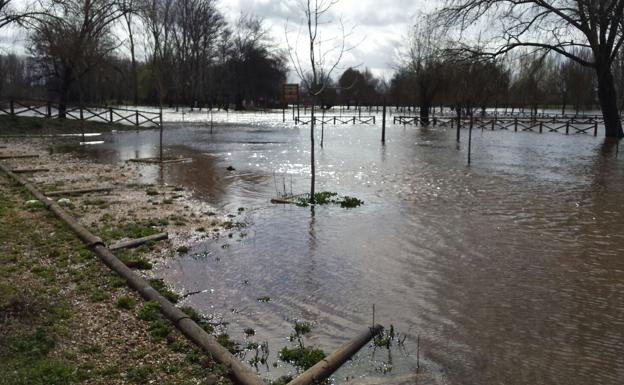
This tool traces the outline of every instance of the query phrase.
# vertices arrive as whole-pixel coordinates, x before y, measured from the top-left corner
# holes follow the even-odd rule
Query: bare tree
[[[128,35],[128,41],[131,60],[133,102],[136,107],[139,103],[139,88],[138,73],[136,55],[136,47],[134,25],[134,17],[143,14],[139,12],[141,4],[139,4],[140,0],[121,0],[121,6],[123,10],[125,25]]]
[[[0,29],[12,23],[18,23],[26,19],[46,14],[43,10],[37,8],[32,4],[11,0],[0,0]],[[20,3],[20,7],[16,7],[16,3]]]
[[[50,13],[45,17],[39,18],[35,21],[33,33],[31,37],[32,45],[31,49],[38,59],[45,75],[56,83],[59,94],[59,117],[64,117],[71,85],[85,75],[94,68],[102,64],[107,56],[113,52],[119,45],[112,33],[113,24],[123,17],[124,11],[115,0],[68,0],[61,2],[51,0]]]
[[[315,125],[314,109],[317,104],[317,99],[330,84],[333,72],[338,68],[343,56],[347,50],[346,43],[347,34],[342,21],[338,22],[342,35],[324,40],[321,36],[320,27],[329,23],[328,18],[332,6],[338,3],[338,0],[305,0],[300,4],[305,17],[306,45],[307,57],[305,61],[300,57],[298,50],[299,34],[292,45],[289,37],[289,33],[286,29],[286,38],[288,46],[288,52],[295,71],[312,101],[310,129],[311,159],[311,176],[310,203],[315,203],[315,137],[314,133]]]
[[[624,0],[556,0],[552,1],[538,0],[517,1],[513,0],[446,0],[445,6],[436,13],[441,25],[450,28],[458,28],[464,32],[474,25],[483,25],[484,19],[490,18],[488,25],[501,25],[489,46],[491,55],[501,55],[520,47],[556,52],[584,66],[590,67],[596,72],[598,85],[598,96],[604,118],[607,137],[623,137],[622,125],[618,111],[617,96],[612,69],[618,53],[624,43]],[[592,52],[592,56],[589,60],[576,54],[585,48]]]

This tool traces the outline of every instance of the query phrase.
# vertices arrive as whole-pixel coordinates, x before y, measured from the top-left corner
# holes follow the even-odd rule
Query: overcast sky
[[[342,34],[336,29],[341,19],[346,28],[354,32],[347,38],[347,44],[353,48],[343,56],[341,68],[337,70],[339,76],[344,69],[355,65],[360,69],[368,68],[376,74],[389,80],[398,59],[397,51],[404,43],[414,16],[432,9],[438,1],[435,0],[338,0],[326,19],[327,25],[323,27],[322,35],[323,39]],[[289,40],[293,46],[304,17],[300,4],[302,0],[217,0],[219,7],[233,26],[242,12],[256,15],[264,19],[265,25],[270,31],[277,47],[286,49],[285,28],[288,22]],[[0,34],[0,49],[4,52],[12,51],[18,53],[24,53],[24,34],[5,29]],[[302,35],[299,45],[301,56],[305,55],[304,38]],[[296,80],[293,72],[289,80]]]
[[[351,66],[356,66],[360,69],[368,68],[376,74],[389,80],[397,60],[397,49],[404,43],[414,16],[420,13],[432,9],[437,2],[430,0],[339,0],[332,8],[332,12],[327,18],[328,23],[322,37],[342,35],[336,28],[342,19],[344,26],[353,32],[348,38],[348,45],[354,48],[344,56],[339,72]],[[284,48],[286,47],[285,34],[285,27],[288,22],[289,40],[293,46],[304,16],[300,5],[302,0],[219,0],[222,10],[230,21],[235,21],[242,11],[262,17],[269,28],[277,44]],[[304,37],[299,41],[300,51],[304,50]]]

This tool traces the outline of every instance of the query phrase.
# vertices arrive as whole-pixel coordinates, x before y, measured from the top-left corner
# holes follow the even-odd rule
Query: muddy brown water
[[[177,291],[202,291],[186,300],[205,313],[229,323],[227,333],[244,342],[243,328],[255,328],[254,341],[268,341],[272,353],[267,366],[258,368],[264,378],[275,378],[294,369],[281,363],[274,367],[279,348],[288,345],[294,319],[314,323],[314,329],[306,342],[330,352],[371,323],[374,303],[376,322],[393,326],[398,333],[407,335],[404,345],[386,349],[367,347],[333,377],[337,383],[356,377],[402,376],[416,371],[418,335],[420,339],[420,370],[434,383],[467,384],[624,384],[624,153],[616,160],[615,148],[592,136],[479,131],[473,133],[472,166],[466,164],[467,130],[457,146],[454,130],[389,126],[386,146],[379,143],[380,128],[371,126],[326,127],[324,149],[317,148],[318,188],[363,198],[365,206],[349,210],[334,206],[307,208],[269,204],[278,189],[304,193],[308,188],[309,128],[280,124],[281,116],[262,115],[253,123],[218,125],[212,135],[207,127],[175,124],[165,132],[166,153],[193,157],[193,163],[145,167],[145,181],[181,184],[193,190],[195,196],[235,216],[232,220],[247,226],[195,244],[188,255],[169,260],[157,270]],[[104,134],[104,144],[62,148],[102,162],[117,163],[130,158],[156,156],[157,131]],[[261,296],[270,296],[270,302],[258,302]]]

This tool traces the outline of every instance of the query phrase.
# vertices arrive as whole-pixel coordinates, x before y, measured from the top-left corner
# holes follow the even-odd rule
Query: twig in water
[[[419,373],[420,365],[419,354],[420,356],[420,334],[418,334],[417,339],[417,360],[416,373]]]

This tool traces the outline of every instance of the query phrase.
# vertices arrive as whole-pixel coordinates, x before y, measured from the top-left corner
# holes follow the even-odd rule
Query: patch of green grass
[[[160,319],[150,322],[149,329],[150,336],[155,340],[159,341],[167,337],[171,330],[170,325],[165,321]]]
[[[157,290],[160,294],[171,302],[173,303],[177,303],[180,299],[179,295],[178,295],[167,288],[163,280],[161,279],[150,279],[149,282],[152,287]]]
[[[129,310],[133,309],[136,305],[136,301],[132,298],[127,296],[123,296],[117,299],[116,306],[119,308]]]
[[[272,299],[268,296],[262,296],[257,298],[257,301],[261,302],[265,302],[265,303],[270,301]]]
[[[189,252],[189,248],[187,246],[183,245],[183,246],[178,247],[176,251],[180,254],[187,254]]]
[[[341,207],[346,208],[354,208],[364,204],[364,202],[358,198],[354,197],[345,196],[344,198],[339,201]]]
[[[111,296],[105,291],[100,289],[96,289],[90,294],[90,299],[95,302],[101,302],[109,298]]]
[[[286,362],[288,362],[303,370],[307,370],[325,357],[325,353],[320,349],[312,347],[299,347],[293,348],[283,347],[279,354],[281,359]]]
[[[44,360],[40,359],[30,360],[22,366],[16,370],[3,373],[3,384],[18,385],[67,385],[74,384],[77,380],[77,368],[66,362],[58,360],[48,359]]]
[[[110,226],[98,232],[104,240],[113,240],[125,238],[135,239],[149,236],[158,233],[159,229],[155,228],[154,223],[144,223],[130,222],[121,224],[113,222]]]
[[[102,352],[102,347],[96,344],[92,344],[90,345],[86,345],[80,348],[80,352],[88,354],[98,354]]]
[[[152,376],[155,372],[155,369],[150,365],[140,365],[129,368],[126,375],[126,379],[129,383],[136,384],[147,384]]]
[[[233,354],[237,354],[241,352],[241,349],[240,344],[235,341],[233,341],[227,333],[222,333],[217,336],[217,340],[219,343],[221,345],[227,349]]]
[[[139,319],[147,321],[154,321],[160,319],[160,304],[155,301],[147,301],[139,311],[137,315]]]
[[[38,327],[35,332],[7,339],[7,346],[12,353],[31,357],[37,357],[44,356],[53,349],[56,343],[56,338],[46,327]]]

